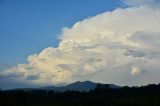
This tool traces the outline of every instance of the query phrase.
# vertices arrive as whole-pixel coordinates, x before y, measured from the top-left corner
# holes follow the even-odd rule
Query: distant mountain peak
[[[96,83],[91,81],[77,81],[75,82],[74,82],[65,86],[57,87],[54,86],[46,87],[41,88],[41,89],[46,90],[63,91],[71,90],[78,91],[88,91],[96,88],[97,84],[102,84],[100,83]],[[109,85],[109,88],[114,88],[112,89],[119,88],[119,86],[112,84],[103,84],[101,85]]]
[[[92,84],[96,82],[86,81],[77,81],[70,84],[85,84],[83,83],[87,84],[85,83],[91,84],[92,82]],[[68,85],[70,85],[69,83]]]
[[[16,90],[50,90],[62,92],[69,90],[74,91],[87,91],[92,90],[96,88],[97,84],[101,84],[102,86],[106,87],[106,84],[109,88],[116,89],[121,87],[113,84],[109,84],[97,83],[90,81],[77,81],[75,82],[74,82],[70,84],[63,86],[58,86],[60,87],[54,86],[50,86],[38,88],[25,88],[13,89]]]

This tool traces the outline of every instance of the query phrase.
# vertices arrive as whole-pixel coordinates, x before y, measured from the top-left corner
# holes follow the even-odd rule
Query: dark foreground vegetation
[[[110,89],[106,84],[105,86],[100,84],[98,84],[96,88],[97,89],[91,90],[88,92],[71,91],[61,92],[48,91],[40,90],[32,90],[28,91],[20,90],[0,91],[0,105],[3,106],[160,106],[160,84],[158,85],[151,85],[139,87],[125,87],[114,89]]]

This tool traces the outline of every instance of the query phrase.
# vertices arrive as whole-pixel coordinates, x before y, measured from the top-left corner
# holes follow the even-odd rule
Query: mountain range
[[[92,81],[88,81],[80,82],[82,81],[79,81],[72,83],[65,86],[57,87],[55,86],[43,87],[39,89],[46,90],[60,91],[64,92],[63,91],[71,90],[76,91],[88,91],[96,88],[97,84],[101,84],[99,83],[91,82]],[[114,89],[119,88],[121,87],[113,84],[102,84],[101,85],[105,86],[103,85],[108,85],[108,87]]]
[[[49,91],[49,90],[61,92],[64,92],[68,90],[73,91],[87,91],[92,90],[96,88],[97,84],[101,84],[103,87],[107,86],[112,89],[116,89],[121,87],[113,84],[107,84],[97,83],[89,81],[85,81],[81,82],[82,81],[78,81],[64,86],[58,86],[60,87],[55,86],[51,86],[36,88],[23,88],[11,89],[14,90],[22,90],[26,91],[35,90],[45,90]]]

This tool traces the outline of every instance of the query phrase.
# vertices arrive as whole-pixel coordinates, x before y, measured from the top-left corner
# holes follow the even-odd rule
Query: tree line
[[[129,87],[127,86],[119,88],[113,89],[114,88],[109,88],[109,85],[107,85],[97,84],[97,87],[93,90],[79,92],[81,91],[72,91],[58,92],[50,90],[51,91],[43,90],[8,90],[6,91],[0,90],[0,105],[3,106],[91,106],[89,105],[96,106],[160,106],[160,84],[151,84],[146,86],[136,87]]]

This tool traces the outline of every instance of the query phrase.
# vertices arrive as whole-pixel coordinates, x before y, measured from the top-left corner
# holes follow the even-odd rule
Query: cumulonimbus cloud
[[[121,84],[130,84],[134,83],[136,84],[157,83],[160,79],[155,75],[160,74],[159,70],[160,62],[160,30],[160,9],[152,6],[147,5],[142,5],[138,7],[132,7],[123,9],[119,8],[111,12],[106,12],[90,18],[84,20],[76,23],[73,27],[69,28],[64,28],[59,38],[61,40],[57,48],[51,47],[44,49],[41,53],[30,55],[27,60],[28,64],[19,64],[16,66],[6,70],[0,73],[1,75],[6,76],[14,75],[14,77],[6,77],[16,81],[21,81],[25,83],[40,84],[55,84],[66,83],[71,82],[75,80],[85,80],[85,79],[98,81],[103,82],[109,82]],[[136,74],[140,74],[140,70],[144,70],[143,71],[140,76],[131,76]],[[134,0],[126,0],[128,3]],[[147,78],[150,78],[147,83]],[[139,77],[135,79],[134,77]],[[127,79],[131,81],[125,80]]]

